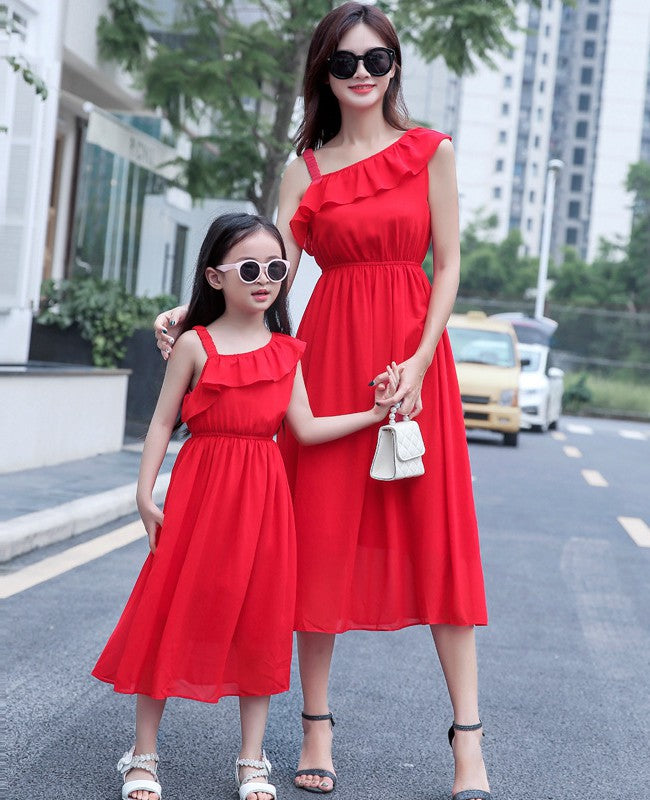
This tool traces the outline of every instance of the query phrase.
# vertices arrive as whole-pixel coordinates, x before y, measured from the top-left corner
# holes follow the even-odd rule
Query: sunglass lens
[[[364,60],[364,64],[369,73],[374,76],[382,76],[388,73],[391,67],[391,54],[386,50],[377,48],[369,50],[365,55]]]
[[[279,260],[270,262],[267,268],[267,273],[270,280],[274,282],[280,282],[286,277],[288,269],[285,263]]]
[[[240,265],[239,272],[241,280],[247,283],[253,283],[259,278],[261,270],[260,265],[255,261],[246,261]]]
[[[356,71],[357,61],[351,53],[343,52],[337,52],[332,57],[330,61],[330,71],[333,76],[340,79],[346,79],[352,77]]]

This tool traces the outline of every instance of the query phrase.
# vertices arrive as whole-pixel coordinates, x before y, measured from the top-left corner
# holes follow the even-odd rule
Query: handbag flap
[[[395,435],[396,454],[400,461],[406,461],[424,456],[425,451],[424,443],[418,423],[413,420],[403,420],[392,425]]]

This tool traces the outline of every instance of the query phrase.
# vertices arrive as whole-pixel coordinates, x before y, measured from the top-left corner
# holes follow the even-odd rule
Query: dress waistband
[[[422,269],[422,264],[416,261],[402,260],[386,260],[382,261],[368,261],[342,262],[321,267],[322,272],[327,272],[334,269],[345,268],[350,268],[368,267],[372,268],[381,267],[405,267]]]
[[[274,441],[272,436],[249,434],[241,434],[229,432],[205,432],[203,433],[191,433],[190,440],[196,438],[230,438],[270,442]]]

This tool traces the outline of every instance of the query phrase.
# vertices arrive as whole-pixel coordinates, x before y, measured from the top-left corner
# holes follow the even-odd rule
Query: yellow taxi
[[[521,369],[515,332],[510,322],[489,318],[481,311],[471,311],[466,314],[451,314],[447,327],[453,352],[460,389],[466,429],[482,429],[502,433],[504,446],[517,446],[521,417],[521,411],[518,404],[518,386]]]

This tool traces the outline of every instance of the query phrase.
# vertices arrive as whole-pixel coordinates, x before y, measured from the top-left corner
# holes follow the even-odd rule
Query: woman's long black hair
[[[223,264],[227,252],[238,243],[259,230],[264,230],[275,238],[281,250],[282,257],[286,259],[286,249],[281,235],[277,228],[267,218],[247,213],[227,213],[216,218],[209,227],[199,253],[187,315],[182,325],[184,332],[197,325],[207,326],[221,316],[226,308],[224,293],[211,287],[205,276],[205,269]],[[265,312],[264,317],[269,331],[291,335],[291,328],[287,302],[287,286],[286,279],[282,283],[276,300]]]

